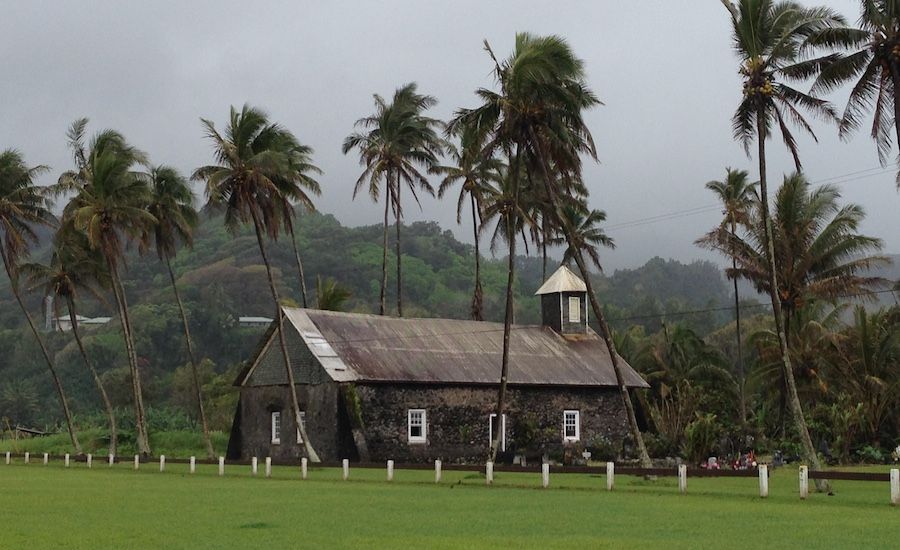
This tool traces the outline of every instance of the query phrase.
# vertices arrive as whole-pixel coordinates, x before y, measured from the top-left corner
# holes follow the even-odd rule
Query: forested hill
[[[198,353],[209,360],[205,382],[214,401],[217,393],[225,400],[212,408],[221,427],[229,422],[234,406],[225,398],[236,367],[252,353],[262,329],[238,327],[238,316],[273,316],[273,308],[255,236],[248,228],[233,236],[223,228],[221,217],[204,218],[196,231],[193,250],[181,250],[173,264],[190,318]],[[132,249],[128,255],[125,279],[139,359],[145,376],[149,403],[156,407],[182,404],[184,410],[192,409],[186,371],[175,371],[186,362],[180,323],[166,271],[153,252],[141,257]],[[650,333],[659,327],[661,313],[730,304],[730,291],[719,268],[709,262],[687,264],[655,258],[639,269],[618,271],[610,277],[596,277],[600,296],[616,325],[644,324]],[[473,246],[459,242],[435,223],[415,223],[403,228],[404,315],[408,316],[468,318],[474,274]],[[343,227],[332,215],[310,214],[299,219],[297,237],[304,264],[312,306],[315,302],[316,276],[331,277],[353,293],[343,308],[348,311],[377,312],[382,257],[381,226]],[[46,367],[15,303],[4,275],[0,282],[0,398],[0,416],[16,411],[15,417],[37,423],[57,417]],[[85,330],[88,351],[114,392],[113,400],[124,408],[130,402],[127,363],[116,318],[106,326]],[[45,335],[77,412],[96,410],[96,395],[69,334],[51,333]],[[538,301],[532,294],[541,285],[542,259],[520,256],[516,288],[518,324],[539,322]],[[505,259],[483,259],[483,281],[487,318],[501,321],[506,277]],[[291,248],[283,238],[268,249],[284,299],[300,304],[299,282]],[[674,317],[674,322],[686,322],[704,334],[730,318],[729,311]],[[112,298],[106,303],[85,300],[79,313],[88,316],[115,316]],[[388,310],[396,311],[396,284],[393,259],[394,231],[390,231]],[[26,300],[40,326],[44,326],[40,296],[32,293]],[[32,259],[44,261],[50,253],[46,245],[35,252]]]

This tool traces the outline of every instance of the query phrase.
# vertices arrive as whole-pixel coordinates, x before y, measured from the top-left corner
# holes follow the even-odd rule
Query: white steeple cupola
[[[552,276],[548,278],[535,294],[541,297],[542,324],[562,335],[571,335],[586,334],[588,325],[587,302],[587,289],[584,281],[563,264]]]

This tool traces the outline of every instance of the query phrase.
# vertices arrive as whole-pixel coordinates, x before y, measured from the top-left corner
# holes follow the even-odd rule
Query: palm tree
[[[562,260],[564,264],[573,261],[577,250],[588,257],[597,269],[602,271],[598,248],[602,246],[611,249],[615,248],[614,240],[606,234],[599,225],[606,220],[606,214],[604,210],[589,209],[586,204],[576,201],[572,201],[563,206],[560,213],[565,219],[569,227],[573,228],[572,239],[569,243],[564,236],[554,236],[547,240],[548,244],[557,246],[566,245]]]
[[[354,198],[363,187],[367,186],[374,201],[378,198],[382,180],[385,188],[385,201],[382,278],[380,302],[380,314],[385,315],[385,296],[387,272],[387,238],[388,214],[392,203],[396,222],[397,292],[398,316],[402,316],[401,222],[402,216],[401,190],[404,185],[410,190],[415,201],[419,203],[417,188],[434,196],[434,190],[427,178],[419,170],[423,168],[433,172],[439,168],[439,156],[446,145],[437,132],[441,125],[439,120],[423,116],[426,110],[436,105],[436,99],[430,96],[419,94],[415,83],[409,83],[397,89],[390,103],[378,95],[374,94],[376,109],[375,114],[359,119],[355,126],[369,131],[353,133],[344,140],[342,151],[346,154],[353,149],[358,149],[364,170],[357,181],[353,193]]]
[[[764,241],[771,279],[767,286],[774,291],[770,296],[795,426],[801,440],[802,457],[815,471],[821,467],[811,440],[801,404],[797,395],[779,297],[774,292],[778,287],[774,247],[768,205],[765,147],[772,125],[777,124],[785,144],[793,157],[797,171],[801,169],[796,140],[787,124],[790,119],[804,131],[815,137],[810,126],[799,110],[804,109],[829,120],[837,119],[834,110],[826,101],[802,92],[778,80],[785,79],[803,80],[812,76],[829,60],[829,56],[802,59],[801,55],[844,44],[852,44],[852,36],[847,36],[845,20],[828,8],[804,8],[793,2],[775,2],[771,0],[740,0],[736,4],[728,0],[722,0],[731,17],[734,51],[740,62],[740,71],[743,81],[743,97],[731,121],[735,138],[741,141],[747,153],[753,140],[757,141],[758,150],[761,215],[765,228]],[[827,489],[828,484],[817,481],[820,490]]]
[[[714,193],[723,206],[723,218],[718,229],[728,229],[732,235],[736,235],[737,225],[746,225],[749,221],[749,213],[754,201],[756,190],[756,183],[750,183],[747,171],[726,168],[726,178],[721,181],[714,180],[707,183],[706,188]],[[742,425],[746,420],[746,406],[744,364],[742,346],[740,305],[737,278],[732,276],[734,295],[737,349],[737,358],[739,389],[739,412]],[[736,260],[731,250],[732,270],[736,270]]]
[[[18,266],[22,258],[28,255],[28,245],[38,241],[33,227],[39,225],[50,226],[53,222],[53,218],[48,209],[48,202],[44,192],[35,184],[35,178],[49,170],[46,166],[27,166],[21,153],[15,150],[9,149],[0,152],[0,256],[9,279],[11,290],[40,348],[49,369],[66,420],[68,432],[73,446],[77,454],[83,454],[76,433],[74,423],[67,399],[53,361],[23,301],[19,291]]]
[[[475,281],[471,309],[472,320],[483,321],[484,308],[483,303],[483,291],[481,281],[480,242],[480,220],[483,207],[483,198],[490,184],[497,183],[502,163],[498,158],[482,156],[483,144],[476,140],[477,134],[473,129],[463,129],[459,132],[461,141],[459,149],[449,144],[448,151],[453,164],[440,167],[439,170],[444,176],[438,190],[438,197],[442,198],[456,183],[461,183],[457,204],[457,223],[461,223],[462,215],[466,201],[470,203],[472,216],[475,263]]]
[[[57,233],[51,257],[48,264],[34,263],[23,264],[20,269],[27,277],[31,288],[41,288],[44,296],[50,296],[66,303],[72,332],[84,364],[88,370],[98,390],[106,412],[110,431],[109,454],[117,456],[117,429],[114,410],[101,378],[87,353],[80,333],[76,303],[79,291],[83,290],[100,301],[104,301],[97,288],[108,288],[110,282],[103,258],[97,251],[90,249],[86,236],[69,223],[62,226]]]
[[[300,144],[291,136],[286,134],[284,147],[289,156],[292,167],[292,177],[288,179],[282,189],[288,200],[283,202],[283,214],[285,226],[290,237],[298,272],[303,308],[308,307],[308,297],[303,265],[298,247],[294,229],[294,204],[298,204],[308,212],[315,212],[315,207],[309,194],[321,195],[321,187],[311,174],[322,174],[321,170],[312,163],[313,148]]]
[[[128,144],[123,135],[111,130],[100,131],[92,140],[89,147],[85,148],[83,140],[87,119],[80,119],[73,124],[68,134],[77,170],[64,172],[55,188],[56,193],[77,192],[64,209],[64,223],[72,223],[76,229],[85,233],[90,248],[99,252],[105,260],[118,310],[130,369],[135,414],[137,447],[140,454],[147,456],[151,453],[141,379],[125,290],[122,282],[120,269],[124,262],[124,249],[128,242],[141,236],[157,220],[146,210],[150,197],[146,177],[135,170],[136,165],[147,162],[144,154]]]
[[[303,422],[284,332],[284,321],[280,301],[266,247],[264,236],[274,239],[279,235],[289,201],[299,193],[298,175],[290,152],[283,144],[296,141],[289,131],[270,121],[267,114],[260,110],[245,104],[240,111],[231,106],[228,124],[223,136],[216,129],[214,123],[206,119],[201,119],[206,131],[206,137],[212,141],[217,164],[200,167],[193,174],[192,179],[206,181],[206,194],[211,207],[225,209],[225,226],[234,232],[243,224],[252,222],[261,256],[265,266],[278,326],[278,336],[289,386],[294,419],[300,431],[306,453],[310,460],[318,462],[318,456],[311,444]]]
[[[460,110],[450,125],[451,129],[459,124],[472,124],[487,136],[486,150],[502,149],[512,160],[512,172],[516,181],[519,169],[538,170],[540,177],[531,181],[543,184],[545,201],[554,206],[550,210],[553,226],[559,227],[569,243],[577,242],[574,229],[560,213],[564,196],[578,195],[582,187],[580,154],[585,153],[596,159],[596,152],[591,135],[582,117],[582,111],[601,103],[586,85],[582,62],[563,39],[555,36],[541,37],[519,32],[516,36],[514,53],[502,62],[498,61],[487,43],[485,47],[495,63],[495,75],[500,87],[499,93],[482,88],[476,92],[483,104],[478,108]],[[589,271],[580,248],[575,248],[574,259],[585,281],[589,298],[611,360],[629,423],[629,427],[643,465],[651,465],[637,422],[608,325],[594,293]]]
[[[177,287],[176,280],[171,264],[171,258],[176,255],[179,243],[191,247],[193,239],[193,229],[196,225],[198,216],[193,204],[194,195],[187,181],[174,168],[163,165],[152,168],[147,174],[150,194],[147,210],[156,220],[143,238],[145,247],[152,240],[159,258],[166,266],[175,299],[180,313],[191,370],[199,417],[208,457],[213,460],[216,456],[211,441],[198,370],[198,363],[193,344],[186,312]]]
[[[870,135],[875,142],[881,164],[885,165],[891,148],[891,136],[892,130],[900,145],[900,101],[895,92],[900,83],[900,4],[895,0],[862,0],[858,29],[849,29],[842,31],[851,42],[847,45],[857,51],[847,54],[834,54],[818,75],[812,88],[814,92],[829,93],[845,82],[855,80],[839,125],[839,135],[844,138],[860,127],[865,111],[872,110],[873,120]]]
[[[345,302],[350,298],[352,294],[350,290],[340,284],[332,278],[324,280],[318,275],[316,287],[317,308],[321,310],[334,311],[341,311]]]

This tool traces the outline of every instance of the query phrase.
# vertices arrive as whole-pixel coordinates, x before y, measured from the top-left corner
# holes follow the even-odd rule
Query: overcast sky
[[[340,146],[356,119],[372,112],[372,93],[390,95],[396,87],[411,80],[440,101],[433,115],[445,119],[458,107],[474,105],[473,89],[491,85],[491,63],[481,45],[485,38],[502,57],[511,50],[515,31],[563,35],[586,64],[590,84],[605,104],[586,116],[597,143],[601,162],[584,167],[593,207],[608,211],[608,227],[619,248],[604,254],[606,269],[637,266],[656,255],[683,260],[714,257],[691,244],[721,216],[704,182],[722,177],[726,166],[749,169],[756,178],[755,164],[731,138],[730,117],[740,97],[740,85],[732,52],[726,11],[718,0],[615,2],[611,1],[411,2],[163,2],[5,2],[0,27],[0,147],[22,149],[29,163],[51,165],[50,181],[71,164],[63,133],[74,118],[89,116],[92,130],[113,127],[151,155],[152,162],[172,164],[187,174],[212,160],[198,118],[203,116],[224,125],[229,106],[246,102],[262,107],[316,151],[314,160],[324,171],[319,208],[349,225],[379,223],[381,212],[365,195],[351,203],[351,188],[360,170],[356,157],[341,155]],[[883,238],[888,252],[900,252],[900,200],[892,170],[879,169],[875,147],[865,132],[842,144],[834,128],[816,123],[819,143],[801,138],[801,156],[809,179],[840,184],[845,200],[863,204],[868,215],[862,231]],[[455,201],[427,200],[421,212],[407,207],[407,219],[434,219],[468,241],[471,228],[455,226]],[[770,141],[769,175],[774,184],[793,166],[780,141]],[[824,1],[856,21],[858,1]],[[655,223],[632,222],[659,217]],[[833,98],[842,108],[844,95]]]

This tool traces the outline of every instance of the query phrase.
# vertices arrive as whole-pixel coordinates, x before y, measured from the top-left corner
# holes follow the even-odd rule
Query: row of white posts
[[[891,504],[900,506],[900,469],[890,469]],[[801,500],[809,497],[809,474],[807,466],[799,466],[799,490]],[[759,490],[760,497],[764,498],[768,497],[768,465],[762,464],[758,466]],[[606,490],[613,491],[615,482],[615,466],[613,462],[606,462]],[[687,466],[683,464],[678,466],[678,485],[680,493],[687,493]],[[541,469],[542,487],[547,488],[550,483],[549,464],[543,463]],[[491,485],[494,479],[494,462],[486,462],[485,467],[486,484]],[[442,475],[442,460],[434,460],[435,483],[440,483]],[[349,459],[342,459],[342,480],[348,480],[350,475]],[[395,465],[394,460],[387,460],[387,481],[393,481]],[[305,480],[308,476],[308,458],[301,458],[301,478]],[[265,457],[265,475],[268,479],[272,473],[272,464],[271,457]],[[220,456],[218,460],[218,475],[223,476],[225,472],[225,458]],[[251,474],[256,476],[258,472],[258,459],[254,456],[251,460]],[[165,472],[166,460],[165,454],[159,456],[159,472]],[[196,458],[192,456],[189,462],[189,472],[193,475],[196,471]],[[134,455],[134,470],[138,470],[140,465],[139,455]],[[66,468],[70,468],[70,454],[64,454],[64,463]],[[92,468],[92,455],[87,453],[86,464],[88,468]],[[7,465],[11,464],[11,452],[6,452],[5,461]],[[49,461],[49,453],[43,453],[43,464],[47,465]],[[109,466],[115,465],[115,457],[109,454],[108,459]],[[30,452],[25,452],[24,463],[30,463]]]

